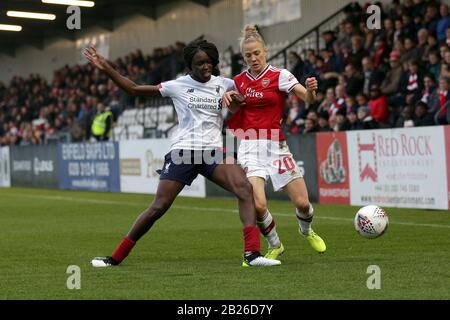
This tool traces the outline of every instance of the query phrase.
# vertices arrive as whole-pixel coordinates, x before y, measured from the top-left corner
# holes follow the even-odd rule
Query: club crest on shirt
[[[265,78],[262,80],[262,84],[264,88],[268,87],[270,84],[270,80],[271,79]]]

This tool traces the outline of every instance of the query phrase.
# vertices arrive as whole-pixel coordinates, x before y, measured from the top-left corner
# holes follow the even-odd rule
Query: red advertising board
[[[345,132],[339,132],[335,133],[317,133],[317,151],[319,186],[319,199],[320,203],[346,204],[350,204],[349,171],[347,147],[347,140]]]
[[[448,201],[448,208],[450,211],[450,126],[445,126],[444,129],[446,150],[446,154],[447,174],[447,183]]]

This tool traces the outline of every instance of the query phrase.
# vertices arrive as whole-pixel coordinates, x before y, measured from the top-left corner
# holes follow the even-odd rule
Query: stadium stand
[[[437,1],[406,1],[392,1],[389,6],[382,7],[382,28],[378,30],[369,30],[366,24],[367,16],[365,9],[355,2],[340,10],[292,42],[282,40],[267,44],[270,54],[270,64],[288,68],[302,83],[309,76],[319,77],[320,87],[317,104],[307,105],[293,96],[288,96],[285,117],[285,131],[289,134],[374,128],[406,127],[446,124],[450,122],[450,18],[448,5]],[[89,65],[77,65],[56,70],[50,83],[35,73],[26,78],[14,77],[8,85],[0,83],[0,145],[24,145],[50,143],[54,141],[85,141],[90,139],[90,126],[96,105],[101,102],[111,109],[116,121],[113,138],[117,140],[157,137],[169,137],[176,128],[176,118],[171,103],[165,99],[145,100],[129,97],[104,76]],[[182,55],[184,43],[179,42],[164,48],[155,48],[152,54],[145,55],[138,50],[114,61],[116,68],[123,74],[137,83],[155,84],[175,78],[185,71]],[[238,53],[231,46],[222,53],[220,68],[223,75],[231,77],[242,71],[243,65]]]

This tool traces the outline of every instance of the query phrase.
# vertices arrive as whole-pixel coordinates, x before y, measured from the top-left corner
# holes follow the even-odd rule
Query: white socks
[[[312,230],[311,228],[311,224],[313,219],[314,210],[311,204],[310,205],[309,210],[307,214],[304,213],[296,209],[296,215],[299,223],[300,229],[302,234],[306,236],[309,235]]]
[[[276,227],[275,222],[272,216],[268,210],[267,211],[264,217],[260,220],[260,218],[257,219],[257,224],[261,232],[267,240],[270,248],[276,248],[280,247],[281,243],[277,233],[276,231]]]

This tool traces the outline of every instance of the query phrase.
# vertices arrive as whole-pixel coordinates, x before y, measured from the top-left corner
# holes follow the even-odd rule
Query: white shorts
[[[238,152],[238,161],[246,173],[247,177],[260,177],[267,181],[270,176],[274,190],[274,191],[278,191],[286,186],[290,182],[295,179],[303,177],[291,152],[285,141],[257,140],[242,140]]]

